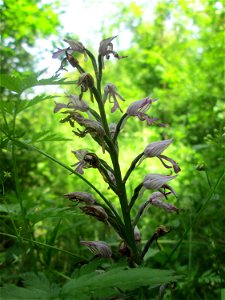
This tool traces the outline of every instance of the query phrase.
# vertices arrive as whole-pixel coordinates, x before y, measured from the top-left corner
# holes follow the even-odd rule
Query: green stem
[[[94,56],[88,49],[85,49],[85,50],[87,54],[91,60],[95,73],[96,80],[98,83],[99,77],[98,67]]]
[[[33,240],[30,239],[25,237],[20,236],[19,239],[22,241],[31,242],[36,245],[40,246],[54,250],[59,251],[66,254],[70,255],[74,258],[77,259],[77,262],[87,262],[87,260],[85,258],[75,255],[71,252],[61,249],[51,245],[46,244]],[[18,239],[18,237],[7,233],[0,232],[0,235],[7,236],[16,239]]]
[[[116,130],[113,138],[113,142],[115,142],[121,129],[121,127],[126,118],[127,118],[128,114],[126,112],[121,118],[118,123],[116,127]]]
[[[100,96],[101,94],[101,88],[102,72],[102,66],[103,68],[102,63],[102,56],[100,55],[98,55],[98,64],[99,68],[98,73],[99,71],[98,75],[97,88],[99,92]]]
[[[140,184],[135,188],[134,193],[131,199],[129,206],[129,209],[130,211],[133,206],[135,202],[138,197],[140,191],[143,185],[142,183]]]
[[[126,183],[126,182],[129,177],[131,173],[134,169],[136,165],[141,158],[144,154],[145,153],[142,153],[138,155],[132,162],[129,168],[124,177],[123,182]]]

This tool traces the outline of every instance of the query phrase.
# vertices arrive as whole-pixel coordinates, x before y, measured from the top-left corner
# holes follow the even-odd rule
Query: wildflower
[[[146,113],[150,107],[153,102],[157,101],[157,99],[151,99],[150,97],[146,97],[146,98],[134,102],[128,107],[127,112],[126,112],[128,116],[136,116],[140,119],[138,120],[144,121],[146,120],[148,125],[156,124],[158,126],[166,127],[165,126],[167,125],[163,124],[157,123],[158,119],[159,118],[154,118],[150,116],[149,117]]]
[[[85,214],[90,215],[94,217],[100,221],[105,222],[107,222],[108,216],[108,215],[104,209],[103,207],[96,205],[88,205],[84,206],[80,207],[80,208]]]
[[[138,216],[138,220],[142,214],[147,210],[153,199],[157,199],[160,200],[166,196],[160,192],[154,192],[147,201],[144,202],[139,209],[137,214]]]
[[[90,204],[90,205],[95,203],[95,200],[91,194],[84,192],[70,192],[72,193],[68,193],[63,196],[74,202],[82,202],[86,204]]]
[[[105,56],[107,60],[108,59],[110,58],[110,54],[112,54],[115,58],[120,59],[127,57],[128,56],[119,56],[119,54],[117,52],[113,51],[113,47],[112,40],[116,38],[118,36],[113,36],[115,37],[112,37],[102,40],[100,44],[99,51],[99,55],[101,56],[102,66],[103,68],[104,66],[104,58]]]
[[[171,139],[169,140],[165,140],[157,142],[154,142],[150,144],[145,148],[144,153],[145,157],[153,157],[158,156],[171,144],[173,140]]]
[[[94,80],[92,76],[90,75],[92,74],[86,73],[82,73],[79,78],[78,81],[77,85],[80,86],[81,86],[81,90],[82,92],[86,92],[88,89],[92,89],[94,85]]]
[[[77,96],[75,95],[68,95],[70,96],[66,96],[72,100],[67,104],[59,103],[55,102],[54,114],[55,113],[56,113],[62,109],[64,108],[82,111],[82,112],[86,112],[89,108],[88,104]]]
[[[114,105],[111,110],[112,113],[116,111],[116,109],[119,109],[122,113],[122,111],[117,100],[117,97],[123,101],[125,101],[125,100],[121,95],[117,93],[117,89],[115,85],[110,83],[108,83],[104,88],[104,94],[103,98],[106,102],[106,100],[109,95],[109,102],[112,102],[111,99],[112,96]]]
[[[73,113],[72,118],[80,125],[85,127],[85,130],[81,131],[80,129],[77,129],[77,131],[73,131],[77,136],[82,137],[87,136],[85,135],[89,133],[92,136],[94,140],[96,140],[98,144],[102,146],[103,154],[105,150],[105,143],[104,141],[105,131],[101,124],[97,121],[86,119],[81,115],[77,113]]]
[[[172,187],[167,184],[167,182],[177,177],[177,175],[172,176],[168,176],[157,174],[150,174],[146,175],[142,183],[145,190],[146,189],[155,189],[159,190],[161,188],[167,189],[171,191],[174,195],[176,195],[175,191],[172,188]]]
[[[52,57],[55,58],[56,58],[60,55],[64,53],[72,54],[74,52],[78,52],[84,54],[84,59],[86,62],[87,58],[87,54],[85,50],[86,50],[82,43],[78,41],[75,41],[64,39],[65,42],[69,44],[69,47],[68,47],[64,49],[58,49],[58,51],[54,52]]]
[[[76,133],[77,135],[82,137],[89,133],[93,136],[91,137],[98,137],[103,138],[105,134],[105,132],[102,126],[99,122],[96,121],[83,118],[78,117],[80,116],[75,115],[75,122],[76,120],[78,124],[84,126],[85,128],[85,130],[84,131],[80,131],[78,128],[78,133]]]
[[[158,189],[162,187],[165,183],[175,178],[176,178],[177,175],[172,176],[168,176],[157,174],[149,174],[147,175],[146,175],[143,181],[143,186],[147,188],[148,189]]]
[[[76,166],[76,167],[75,171],[81,174],[85,173],[84,172],[83,169],[90,168],[97,168],[99,165],[99,161],[97,155],[93,153],[91,153],[85,150],[79,149],[81,150],[76,150],[71,152],[76,156],[76,158],[80,161],[76,163],[72,166]]]
[[[83,245],[87,246],[90,251],[95,254],[102,257],[108,258],[112,256],[112,251],[108,244],[102,241],[80,241],[80,244]]]
[[[180,168],[176,162],[170,158],[166,156],[161,154],[172,142],[173,140],[171,139],[169,140],[165,140],[157,142],[154,142],[148,145],[145,149],[143,153],[144,155],[141,159],[139,163],[140,164],[145,158],[149,157],[149,158],[153,157],[157,157],[162,163],[166,168],[171,168],[173,167],[175,173],[178,173],[180,170]],[[173,166],[168,166],[164,161],[164,160],[169,161],[172,165]]]
[[[168,212],[176,211],[174,212],[179,213],[179,209],[173,205],[169,203],[165,202],[164,203],[161,199],[160,201],[160,197],[156,197],[154,198],[150,198],[149,203],[150,203],[154,206],[156,206],[160,208],[162,208]]]

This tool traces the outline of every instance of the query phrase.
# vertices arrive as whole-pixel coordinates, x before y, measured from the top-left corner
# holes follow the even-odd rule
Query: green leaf
[[[44,69],[43,71],[36,73],[26,74],[28,73],[16,73],[16,75],[0,74],[0,86],[4,87],[18,94],[20,94],[25,90],[32,87],[37,86],[51,85],[70,84],[75,84],[78,82],[76,81],[66,81],[66,78],[63,78],[59,79],[58,76],[60,75],[55,75],[49,78],[43,79],[38,80],[38,76],[39,78],[42,73],[43,75]]]
[[[0,74],[0,86],[8,89],[17,93],[19,93],[21,91],[22,87],[22,81],[19,77],[13,76],[6,74]]]
[[[144,268],[140,268],[126,269],[123,267],[118,267],[106,272],[102,270],[98,270],[89,274],[85,274],[77,279],[73,279],[64,285],[62,292],[68,295],[72,295],[76,293],[78,299],[89,299],[90,295],[105,297],[110,297],[118,295],[118,289],[124,292],[131,291],[144,286],[148,287],[151,285],[158,285],[169,282],[173,281],[177,281],[181,276],[174,275],[174,272],[170,270],[164,270]]]
[[[54,133],[53,133],[49,130],[47,131],[45,131],[36,133],[32,133],[32,137],[28,140],[25,141],[28,143],[33,143],[49,141],[70,141],[73,139],[66,138],[62,135]]]
[[[1,299],[35,299],[57,299],[59,296],[60,291],[60,287],[55,284],[56,283],[51,284],[43,273],[38,273],[37,275],[33,273],[27,273],[22,276],[24,280],[24,286],[27,288],[23,288],[12,285],[9,285],[0,289]]]

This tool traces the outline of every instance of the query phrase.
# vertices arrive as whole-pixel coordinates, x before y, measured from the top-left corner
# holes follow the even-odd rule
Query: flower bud
[[[88,206],[83,206],[79,208],[85,213],[85,214],[90,215],[94,217],[100,221],[105,222],[107,222],[108,216],[106,212],[103,207],[96,205],[86,205]]]
[[[83,202],[87,204],[91,204],[90,205],[95,203],[95,200],[91,194],[84,192],[70,192],[72,193],[68,193],[63,196],[74,202]]]
[[[160,199],[157,197],[150,199],[149,203],[150,203],[154,206],[161,208],[162,208],[168,212],[176,211],[174,212],[179,213],[179,209],[173,205],[169,203],[165,202],[164,202]]]
[[[80,241],[80,244],[83,245],[87,246],[90,251],[96,255],[103,257],[108,258],[112,256],[112,251],[108,244],[102,241]]]
[[[94,80],[92,76],[90,75],[92,74],[86,73],[82,73],[79,78],[78,81],[77,85],[80,86],[81,86],[81,90],[82,92],[86,92],[88,89],[92,89],[94,86]]]

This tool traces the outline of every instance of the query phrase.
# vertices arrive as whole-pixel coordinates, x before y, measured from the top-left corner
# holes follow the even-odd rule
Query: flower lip
[[[112,113],[116,111],[116,109],[119,109],[122,113],[122,111],[117,100],[117,96],[120,100],[125,101],[125,100],[117,91],[117,89],[115,85],[111,83],[107,83],[104,88],[104,92],[103,101],[105,102],[108,96],[109,100],[109,102],[113,102],[114,104],[114,105],[111,110]],[[111,98],[113,98],[113,101],[111,101]]]

